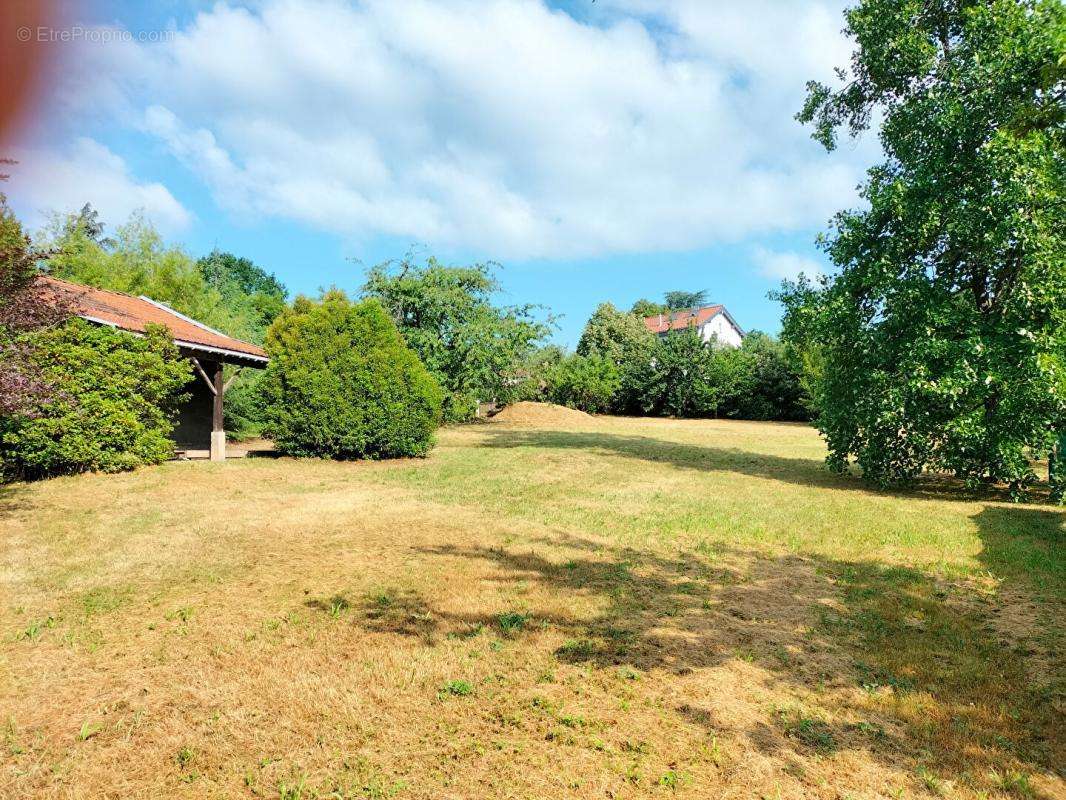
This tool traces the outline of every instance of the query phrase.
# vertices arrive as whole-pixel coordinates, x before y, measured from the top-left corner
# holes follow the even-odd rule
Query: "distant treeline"
[[[809,420],[800,373],[791,364],[783,344],[759,331],[748,334],[739,348],[721,346],[716,340],[704,341],[694,328],[659,337],[647,330],[642,316],[678,307],[678,302],[702,302],[702,293],[671,292],[662,306],[642,299],[628,312],[621,312],[608,302],[599,306],[587,324],[574,355],[552,346],[538,350],[531,358],[519,392],[521,399],[545,400],[594,413],[688,417],[720,417],[757,420]]]

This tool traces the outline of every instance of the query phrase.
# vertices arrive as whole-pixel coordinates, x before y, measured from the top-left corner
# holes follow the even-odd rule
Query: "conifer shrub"
[[[405,343],[396,326],[376,299],[352,303],[342,292],[331,291],[318,302],[300,298],[274,322],[267,336],[266,346],[271,359],[264,381],[269,431],[279,451],[287,455],[338,459],[385,458],[426,455],[433,444],[433,434],[440,422],[443,395],[440,386]]]

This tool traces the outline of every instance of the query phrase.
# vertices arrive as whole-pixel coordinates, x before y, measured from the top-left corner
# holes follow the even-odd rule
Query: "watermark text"
[[[171,41],[176,33],[172,30],[132,31],[116,28],[73,25],[68,27],[39,26],[35,27],[23,26],[16,29],[16,38],[19,42],[52,43],[75,43],[108,44],[120,42],[154,43]]]

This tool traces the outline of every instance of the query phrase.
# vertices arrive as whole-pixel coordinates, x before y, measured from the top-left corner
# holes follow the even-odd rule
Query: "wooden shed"
[[[194,375],[186,391],[190,398],[181,407],[174,435],[176,450],[181,454],[209,453],[211,460],[225,460],[226,446],[223,424],[224,395],[229,386],[223,377],[223,365],[263,369],[269,361],[263,348],[226,335],[145,296],[139,297],[77,284],[42,275],[39,280],[43,289],[57,296],[70,306],[73,314],[95,324],[110,326],[137,335],[143,334],[147,325],[154,324],[168,328],[180,353],[192,363]]]

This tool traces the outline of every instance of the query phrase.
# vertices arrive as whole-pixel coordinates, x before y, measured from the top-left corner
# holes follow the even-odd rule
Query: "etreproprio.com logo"
[[[107,44],[119,42],[161,42],[168,41],[175,35],[173,30],[131,31],[119,28],[75,26],[60,28],[45,26],[32,27],[25,26],[17,28],[16,39],[20,42],[55,43],[76,43]]]

